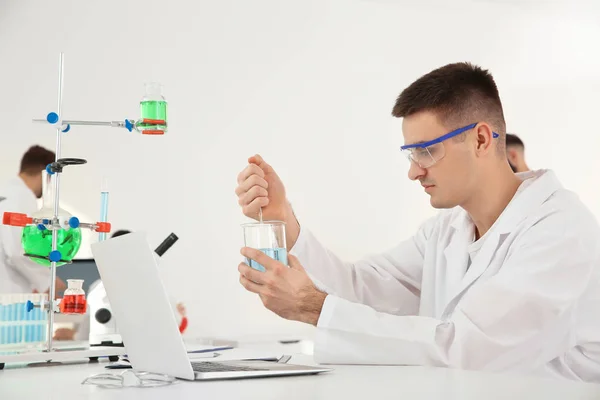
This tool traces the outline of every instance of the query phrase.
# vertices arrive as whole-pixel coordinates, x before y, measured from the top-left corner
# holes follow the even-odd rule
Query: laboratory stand
[[[57,109],[48,113],[44,119],[33,119],[34,123],[48,124],[56,130],[56,158],[42,173],[43,201],[41,209],[31,215],[9,212],[3,214],[2,224],[22,229],[22,243],[24,255],[39,264],[50,269],[49,294],[29,294],[21,293],[0,295],[0,370],[7,363],[52,363],[85,359],[95,360],[101,357],[116,358],[124,353],[124,347],[102,346],[91,346],[62,347],[54,343],[53,338],[55,314],[85,314],[88,309],[86,294],[82,288],[83,280],[67,279],[68,287],[61,299],[56,299],[56,268],[72,262],[81,245],[81,229],[89,229],[98,233],[98,240],[105,240],[112,227],[108,219],[109,190],[105,181],[100,184],[101,206],[99,220],[94,222],[84,222],[60,207],[60,178],[65,168],[86,164],[85,158],[61,158],[62,135],[70,134],[75,126],[92,126],[120,128],[147,136],[164,135],[167,131],[167,102],[162,94],[162,86],[157,83],[146,84],[146,92],[140,103],[140,118],[117,121],[88,121],[63,118],[64,53],[59,53]]]

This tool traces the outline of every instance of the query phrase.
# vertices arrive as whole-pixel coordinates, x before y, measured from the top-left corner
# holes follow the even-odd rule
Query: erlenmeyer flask
[[[61,313],[66,314],[86,314],[87,305],[85,293],[82,287],[84,280],[76,279],[67,279],[68,289],[64,292],[64,296],[59,305]]]
[[[72,216],[66,211],[59,208],[58,221],[53,221],[54,217],[54,175],[50,175],[44,170],[42,171],[43,189],[42,206],[40,210],[32,214],[33,218],[47,219],[48,224],[44,225],[33,225],[25,227],[22,234],[22,245],[26,255],[32,260],[39,264],[46,266],[50,266],[49,256],[52,249],[52,231],[57,229],[57,249],[61,254],[61,260],[57,262],[57,266],[63,265],[71,261],[78,251],[81,245],[81,228],[69,228],[65,223]]]

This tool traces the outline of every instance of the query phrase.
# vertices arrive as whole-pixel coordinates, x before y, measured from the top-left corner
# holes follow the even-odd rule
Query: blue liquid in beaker
[[[288,265],[287,254],[287,250],[284,248],[268,248],[264,249],[259,249],[264,253],[270,257],[282,263],[287,266]],[[265,268],[257,262],[246,258],[246,263],[251,267],[262,272],[265,272]]]

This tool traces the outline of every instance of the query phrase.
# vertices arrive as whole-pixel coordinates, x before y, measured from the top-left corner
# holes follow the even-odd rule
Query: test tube
[[[9,339],[9,343],[11,343],[12,344],[16,342],[16,327],[15,323],[16,319],[16,305],[14,296],[12,296],[10,307],[10,315],[9,319],[11,322],[9,326],[10,328]]]
[[[11,295],[3,295],[3,304],[2,321],[4,322],[4,326],[2,327],[2,331],[1,340],[4,345],[10,343],[8,339],[10,331],[10,327],[8,322],[10,319],[10,305]]]
[[[4,305],[5,297],[6,296],[0,296],[2,298],[0,301],[0,322],[5,322],[6,320],[6,312],[7,308],[5,304]],[[6,342],[6,328],[3,323],[0,327],[0,345],[5,344]]]
[[[41,342],[46,342],[48,333],[48,329],[45,327],[47,327],[49,318],[48,317],[49,313],[47,310],[43,310],[39,309],[40,313],[41,326],[40,327],[40,333],[41,339],[40,337]],[[41,301],[48,301],[47,295],[42,295]]]
[[[34,325],[34,330],[32,336],[32,342],[39,342],[41,339],[41,329],[43,329],[42,325],[38,322]],[[33,317],[35,321],[39,321],[41,319],[40,308],[35,307],[31,312],[33,313]]]
[[[37,342],[36,341],[37,329],[38,324],[36,322],[38,318],[37,317],[36,310],[38,310],[38,308],[34,308],[27,314],[30,314],[30,320],[35,322],[32,322],[31,321],[30,332],[30,336],[29,341],[33,343]],[[31,296],[31,301],[35,304],[33,305],[39,304],[39,300],[42,296],[38,294],[34,294],[32,295]]]
[[[25,342],[29,343],[30,341],[31,343],[31,311],[25,311],[25,316],[24,320],[26,321],[25,332]],[[33,297],[30,295],[28,295],[25,300],[27,301],[28,300],[32,301]]]
[[[24,316],[23,312],[25,311],[25,303],[23,300],[24,294],[19,294],[17,301],[17,319],[18,323],[16,325],[16,343],[23,343],[24,341],[23,335],[24,321]]]
[[[43,340],[43,333],[46,329],[45,325],[40,322],[36,323],[36,328],[34,336],[34,341],[37,342],[42,342]],[[34,312],[34,313],[36,321],[42,321],[43,319],[43,313],[46,313],[40,308],[36,307],[31,311]],[[43,300],[43,296],[39,295],[37,301],[38,299],[38,304]]]
[[[100,218],[100,222],[108,222],[108,217],[107,215],[108,211],[108,202],[109,194],[107,182],[107,178],[103,178],[101,185],[101,203]],[[102,232],[99,235],[99,240],[103,242],[106,238],[106,233]]]
[[[38,327],[37,322],[31,322],[29,334],[29,341],[30,343],[34,343],[36,342],[37,328]],[[36,321],[37,317],[36,312],[39,308],[35,307],[27,314],[30,314],[29,319],[32,321]],[[40,297],[38,294],[35,294],[31,295],[31,301],[32,301],[34,305],[37,305]]]

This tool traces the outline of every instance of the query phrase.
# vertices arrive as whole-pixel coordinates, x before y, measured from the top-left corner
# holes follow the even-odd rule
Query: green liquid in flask
[[[167,101],[140,101],[141,115],[141,119],[164,120],[166,123],[167,117]],[[141,123],[139,126],[143,128],[147,128],[152,129],[156,127],[156,124],[147,124]]]
[[[51,261],[47,258],[52,250],[52,230],[41,230],[35,225],[24,227],[22,235],[22,245],[25,253],[44,258],[30,257],[30,259],[39,264],[46,266],[50,266]],[[57,262],[57,266],[63,265],[67,262],[72,260],[77,253],[81,245],[81,241],[82,237],[80,228],[73,228],[67,230],[63,229],[57,230],[57,249],[61,254],[61,261]]]

